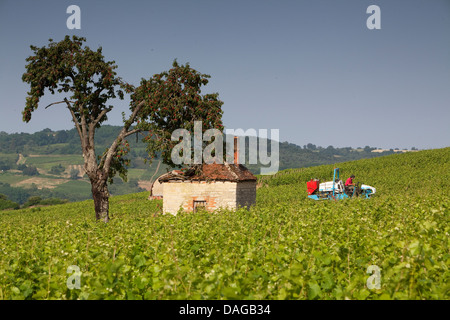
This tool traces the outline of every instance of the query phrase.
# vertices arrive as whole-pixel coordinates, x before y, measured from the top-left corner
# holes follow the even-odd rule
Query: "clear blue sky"
[[[321,146],[403,148],[436,148],[450,146],[450,0],[371,1],[359,0],[319,0],[271,1],[257,0],[109,1],[82,1],[70,0],[18,1],[0,0],[0,132],[33,132],[48,128],[53,130],[70,129],[73,125],[67,110],[57,105],[47,109],[42,108],[59,98],[48,94],[42,99],[41,106],[28,124],[21,121],[28,86],[20,80],[25,70],[25,59],[31,54],[30,45],[45,46],[48,39],[62,40],[66,34],[84,36],[92,49],[102,46],[106,59],[117,61],[119,75],[132,84],[138,85],[140,80],[169,69],[175,57],[181,63],[188,62],[194,68],[213,77],[204,92],[217,92],[224,103],[224,123],[227,128],[280,129],[280,140],[302,145],[312,143]],[[81,7],[81,30],[70,30],[66,28],[67,8],[71,3]],[[381,8],[381,30],[368,30],[366,8],[373,3]],[[115,108],[108,124],[121,125],[121,111],[128,111],[127,101],[114,101]]]

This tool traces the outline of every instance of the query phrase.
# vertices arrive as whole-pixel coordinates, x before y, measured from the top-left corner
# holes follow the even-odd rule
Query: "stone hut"
[[[173,171],[163,176],[158,179],[163,186],[163,212],[166,213],[176,214],[180,208],[188,212],[195,212],[201,207],[209,211],[213,211],[220,208],[236,209],[240,207],[249,207],[256,203],[256,188],[257,178],[241,164],[205,164],[194,166],[181,173]]]
[[[148,198],[148,200],[153,200],[155,199],[159,200],[163,199],[163,187],[162,183],[159,182],[159,178],[160,179],[175,173],[182,173],[182,171],[178,170],[173,170],[175,171],[165,173],[158,177],[152,184],[150,190],[150,194]]]
[[[150,194],[148,198],[148,200],[150,200],[159,199],[157,200],[163,199],[163,186],[159,181],[159,179],[170,173],[165,173],[156,179],[152,184],[150,190]]]

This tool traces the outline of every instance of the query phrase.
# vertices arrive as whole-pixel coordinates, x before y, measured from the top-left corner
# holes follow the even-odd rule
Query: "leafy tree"
[[[170,151],[177,142],[171,140],[171,133],[178,128],[192,129],[196,120],[203,120],[203,131],[212,128],[223,129],[221,118],[223,101],[218,100],[218,93],[201,95],[200,88],[208,83],[209,76],[190,68],[189,64],[179,65],[175,60],[171,70],[152,76],[149,80],[142,79],[140,86],[135,87],[123,81],[114,71],[117,67],[114,61],[105,61],[101,47],[94,51],[83,45],[85,38],[75,36],[66,38],[56,44],[51,38],[47,47],[30,46],[34,54],[27,58],[26,72],[22,75],[22,80],[30,85],[22,120],[29,122],[33,113],[38,107],[39,101],[47,88],[52,95],[56,92],[70,95],[61,101],[50,104],[46,108],[56,104],[63,104],[67,107],[79,135],[84,162],[84,169],[90,180],[97,220],[109,221],[109,201],[108,182],[113,183],[113,178],[117,172],[125,181],[129,162],[125,157],[130,148],[125,139],[130,135],[140,133],[144,136],[143,141],[147,143],[147,150],[151,158],[155,157],[157,152],[161,153],[164,163],[173,165],[170,159]],[[107,119],[107,114],[114,108],[106,102],[116,97],[123,99],[125,93],[131,94],[130,113],[127,119],[123,113],[124,124],[114,141],[100,156],[95,153],[95,132]]]
[[[24,175],[32,176],[39,175],[39,173],[36,167],[32,166],[26,166],[25,164],[21,164],[17,166],[18,170],[20,170],[22,171]]]
[[[78,170],[74,168],[72,170],[71,168],[70,175],[70,179],[75,180],[79,179],[79,170]]]
[[[56,166],[52,166],[50,172],[51,174],[60,175],[65,171],[65,167],[60,164]]]
[[[306,145],[307,149],[312,150],[316,150],[317,147],[315,147],[317,146],[311,143],[309,143]]]
[[[31,196],[23,206],[24,207],[28,207],[40,204],[41,200],[42,200],[42,198],[38,196],[32,196],[32,198]]]
[[[10,170],[11,166],[10,165],[7,161],[0,161],[0,171],[6,170]]]
[[[2,198],[0,194],[0,210],[13,209],[15,210],[20,208],[20,205],[17,203],[10,200],[6,198]]]
[[[62,130],[57,132],[55,137],[56,143],[66,143],[69,138],[69,136],[68,131],[64,130]]]
[[[0,182],[0,193],[1,193],[5,195],[12,201],[17,202],[21,204],[25,202],[30,196],[30,189],[26,189],[17,187],[11,187],[10,184]]]
[[[33,166],[29,166],[23,169],[23,173],[24,175],[33,176],[39,175],[39,173],[36,167]]]

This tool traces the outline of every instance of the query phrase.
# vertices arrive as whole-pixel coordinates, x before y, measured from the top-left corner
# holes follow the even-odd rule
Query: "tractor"
[[[373,187],[363,184],[360,187],[358,182],[353,188],[349,188],[345,186],[343,181],[339,177],[339,168],[334,168],[333,181],[331,181],[320,183],[320,180],[316,179],[307,182],[308,198],[315,200],[339,200],[356,197],[370,198],[377,190]]]

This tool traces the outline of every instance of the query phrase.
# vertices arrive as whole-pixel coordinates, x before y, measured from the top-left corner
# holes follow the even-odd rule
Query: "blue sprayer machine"
[[[370,198],[376,192],[376,188],[363,184],[359,187],[359,183],[352,187],[346,187],[343,182],[339,177],[339,168],[335,168],[332,181],[325,182],[321,183],[318,179],[311,179],[311,181],[307,182],[308,198],[315,200],[338,200],[355,197],[359,197]]]

